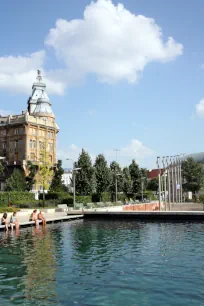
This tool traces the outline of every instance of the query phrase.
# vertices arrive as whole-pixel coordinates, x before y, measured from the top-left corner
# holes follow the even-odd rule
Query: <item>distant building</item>
[[[32,85],[32,93],[28,100],[28,105],[27,110],[18,115],[0,116],[0,156],[5,158],[5,161],[8,166],[8,172],[11,173],[15,167],[21,169],[27,174],[27,162],[31,161],[38,164],[42,159],[43,154],[47,156],[50,164],[54,166],[56,163],[56,137],[59,129],[56,123],[54,114],[51,108],[51,104],[46,91],[46,84],[42,82],[40,71],[38,71],[37,81]],[[43,187],[35,185],[33,189],[39,190]],[[1,183],[6,177],[0,179]]]
[[[71,189],[72,177],[72,170],[68,169],[65,169],[64,172],[64,174],[62,174],[62,181],[65,186]]]
[[[151,169],[153,170],[149,170],[147,173],[147,179],[150,180],[157,178],[159,174],[159,169]],[[160,169],[160,174],[163,175],[164,171],[164,169]]]

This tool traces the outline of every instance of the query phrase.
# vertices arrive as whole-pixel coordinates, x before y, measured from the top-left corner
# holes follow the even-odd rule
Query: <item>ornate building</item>
[[[10,173],[15,167],[22,168],[26,172],[27,161],[31,161],[38,164],[42,159],[42,154],[46,154],[46,158],[48,158],[50,164],[54,166],[56,163],[56,136],[59,130],[59,129],[56,123],[54,114],[51,108],[51,104],[46,91],[46,84],[42,82],[40,71],[38,71],[37,80],[32,87],[32,94],[28,100],[28,107],[26,111],[22,111],[22,114],[18,115],[11,115],[4,117],[0,116],[0,156],[5,158]],[[35,189],[40,189],[40,186],[35,186]]]

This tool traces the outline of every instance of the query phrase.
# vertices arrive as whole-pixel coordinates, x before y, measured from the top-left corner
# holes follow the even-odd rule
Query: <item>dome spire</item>
[[[40,83],[42,79],[41,72],[40,70],[37,70],[37,77],[36,78],[39,83]]]

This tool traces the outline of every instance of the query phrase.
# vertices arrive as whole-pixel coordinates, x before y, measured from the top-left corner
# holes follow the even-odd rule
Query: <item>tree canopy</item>
[[[107,191],[108,188],[110,183],[110,172],[108,167],[107,162],[103,154],[99,154],[96,158],[94,166],[95,170],[95,178],[96,188],[96,192],[101,202],[101,197],[103,192]]]
[[[26,185],[24,173],[18,169],[15,168],[13,172],[10,176],[6,181],[6,191],[25,191],[26,189]]]
[[[138,165],[135,160],[133,160],[129,167],[129,170],[132,182],[132,193],[138,193],[140,191],[141,187],[141,174],[140,169]]]
[[[193,160],[191,157],[186,160],[182,162],[182,175],[184,183],[183,182],[183,187],[184,191],[190,191],[194,194],[200,190],[203,184],[204,180],[204,172],[203,168],[201,164]]]
[[[150,180],[147,185],[147,189],[153,191],[157,192],[159,188],[159,183],[158,178],[154,178]]]
[[[75,164],[75,168],[80,168],[80,170],[76,172],[75,176],[76,192],[77,194],[86,196],[92,194],[94,191],[94,169],[92,165],[91,158],[87,152],[83,149],[79,157],[77,162]]]
[[[62,167],[62,160],[58,160],[57,165],[54,171],[54,175],[50,186],[50,191],[55,192],[59,192],[64,191],[66,190],[66,186],[63,184],[62,180],[62,176],[64,173],[64,169]]]

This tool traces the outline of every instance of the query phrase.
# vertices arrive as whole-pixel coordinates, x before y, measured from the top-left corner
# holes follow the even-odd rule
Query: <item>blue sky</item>
[[[204,22],[202,16],[204,5],[203,0],[193,1],[134,0],[116,1],[100,0],[92,2],[85,0],[70,0],[16,1],[8,0],[1,3],[0,18],[1,22],[0,65],[0,112],[20,113],[26,106],[37,69],[41,69],[47,84],[47,88],[60,130],[58,137],[58,156],[64,160],[68,157],[76,158],[82,148],[86,148],[93,158],[99,153],[104,153],[109,162],[115,158],[114,149],[119,148],[118,161],[124,165],[130,163],[132,159],[136,159],[142,167],[155,168],[156,156],[198,152],[203,151],[202,132],[204,121],[204,68],[204,47],[202,33]],[[64,167],[69,166],[68,162],[64,162]]]

